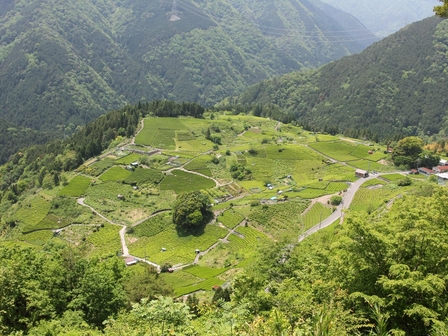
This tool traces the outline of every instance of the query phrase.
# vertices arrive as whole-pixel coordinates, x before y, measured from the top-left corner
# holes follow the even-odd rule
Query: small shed
[[[198,254],[201,252],[199,249],[195,249],[195,253]]]
[[[438,179],[439,183],[446,183],[446,182],[448,179],[448,173],[439,173],[441,174],[437,174]]]
[[[121,194],[118,194],[117,197],[118,199],[123,200],[124,198],[125,197]]]
[[[164,247],[162,247],[161,250],[163,252],[165,252],[167,249]]]
[[[355,172],[355,177],[361,178],[365,178],[369,176],[368,172],[364,170],[358,169]]]
[[[139,165],[139,163],[137,162],[132,162],[131,165],[133,168],[137,168]]]
[[[137,260],[136,259],[132,257],[129,257],[125,259],[125,262],[126,266],[129,266],[137,264]]]

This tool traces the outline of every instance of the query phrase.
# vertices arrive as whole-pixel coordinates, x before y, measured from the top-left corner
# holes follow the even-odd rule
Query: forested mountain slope
[[[17,152],[19,149],[27,147],[34,144],[42,144],[48,141],[52,137],[48,134],[43,132],[36,131],[28,128],[16,127],[6,122],[4,119],[0,118],[0,164],[5,163],[9,156]]]
[[[376,38],[356,20],[333,19],[316,5],[304,0],[254,0],[250,1],[232,0],[177,1],[176,6],[170,1],[67,0],[63,2],[52,0],[0,0],[0,116],[14,124],[43,130],[54,130],[55,125],[81,125],[107,111],[131,102],[164,98],[210,104],[237,93],[249,85],[270,77],[306,67],[315,67],[332,60],[361,50]]]
[[[352,136],[365,136],[375,139],[384,139],[398,136],[413,135],[432,135],[441,132],[445,134],[447,129],[446,118],[448,103],[446,96],[447,78],[448,22],[433,17],[414,24],[373,45],[360,54],[351,56],[331,63],[311,72],[297,72],[257,84],[231,102],[241,104],[275,104],[287,112],[292,114],[306,127],[333,132],[341,131]]]
[[[324,2],[353,15],[358,19],[375,34],[383,37],[391,34],[395,32],[406,25],[433,15],[433,8],[440,3],[436,0],[400,0],[396,1],[384,0],[371,1],[365,0],[322,0]]]

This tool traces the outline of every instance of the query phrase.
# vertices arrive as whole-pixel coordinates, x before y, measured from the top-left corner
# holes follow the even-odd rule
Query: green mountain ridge
[[[412,135],[427,136],[440,134],[445,135],[447,130],[446,119],[448,104],[446,97],[447,44],[448,22],[433,17],[411,25],[371,46],[361,53],[338,60],[313,71],[292,73],[260,83],[250,88],[236,98],[226,101],[238,104],[270,104],[279,107],[283,112],[291,115],[308,128],[334,132],[343,132],[347,135],[357,137],[366,136],[373,139],[381,140]]]
[[[433,10],[434,7],[440,3],[436,0],[400,0],[391,2],[387,0],[370,1],[348,0],[324,0],[322,1],[333,6],[356,17],[369,29],[378,36],[385,37],[397,31],[406,25],[434,15]]]
[[[107,111],[123,106],[126,102],[149,101],[159,98],[174,99],[178,101],[193,101],[208,105],[239,92],[248,86],[266,78],[304,68],[315,67],[337,58],[360,51],[366,46],[365,38],[358,42],[357,37],[340,31],[349,30],[366,30],[356,19],[342,27],[338,21],[330,17],[315,5],[303,0],[253,1],[228,0],[210,1],[177,1],[179,21],[169,21],[173,2],[68,0],[62,3],[56,1],[28,0],[15,1],[0,0],[0,116],[17,125],[51,131],[58,125],[82,125]],[[374,42],[375,36],[370,33],[369,38]]]

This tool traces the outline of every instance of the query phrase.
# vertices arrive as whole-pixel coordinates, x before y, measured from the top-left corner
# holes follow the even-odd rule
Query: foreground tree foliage
[[[113,259],[102,262],[95,259],[88,261],[70,251],[63,250],[49,254],[39,252],[34,249],[14,247],[15,248],[0,248],[0,332],[3,334],[18,330],[26,330],[38,324],[42,321],[61,318],[70,311],[74,312],[84,323],[100,328],[107,317],[116,313],[125,306],[126,302],[122,285],[125,275],[123,263],[117,259]]]
[[[408,335],[429,335],[432,327],[446,322],[448,295],[446,288],[446,275],[448,271],[446,256],[448,252],[447,207],[448,196],[446,190],[439,189],[430,197],[421,197],[409,196],[397,201],[392,210],[383,218],[376,220],[372,218],[367,219],[360,216],[354,216],[347,219],[346,236],[340,256],[341,267],[344,260],[351,260],[344,268],[345,276],[339,279],[350,293],[358,309],[368,311],[364,298],[378,302],[389,317],[389,328],[403,331]],[[360,296],[364,300],[357,300]]]
[[[438,0],[443,4],[439,6],[435,6],[434,11],[436,14],[437,15],[441,17],[446,18],[448,17],[448,1],[446,0]]]

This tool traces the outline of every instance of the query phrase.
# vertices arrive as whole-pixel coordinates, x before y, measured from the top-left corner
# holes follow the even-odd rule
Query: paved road
[[[351,183],[347,191],[343,197],[343,201],[331,215],[320,223],[311,228],[304,233],[298,238],[298,242],[300,242],[310,235],[322,229],[327,227],[343,216],[343,210],[349,208],[357,191],[362,184],[367,181],[378,177],[387,174],[379,174],[377,175],[371,175],[366,178],[359,178],[356,182]]]

